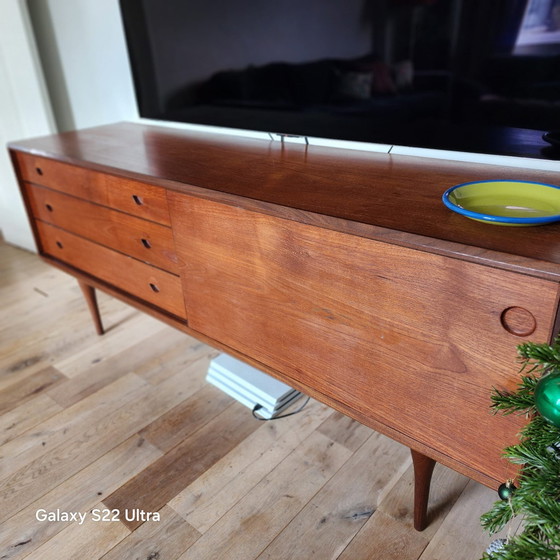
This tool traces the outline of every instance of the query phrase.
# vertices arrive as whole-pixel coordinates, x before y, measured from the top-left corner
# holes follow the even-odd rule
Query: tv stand
[[[445,209],[440,196],[449,186],[466,181],[505,178],[555,182],[556,173],[513,169],[195,133],[123,123],[14,143],[9,146],[41,258],[78,278],[99,335],[104,332],[94,294],[98,288],[256,367],[411,448],[415,474],[415,528],[425,528],[431,475],[436,461],[493,488],[517,474],[515,468],[501,457],[504,446],[515,443],[523,418],[489,414],[491,387],[510,390],[517,386],[516,345],[526,340],[551,341],[559,330],[560,224],[529,228],[497,227],[468,220]]]

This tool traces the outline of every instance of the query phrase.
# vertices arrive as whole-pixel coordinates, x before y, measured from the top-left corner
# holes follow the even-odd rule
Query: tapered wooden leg
[[[414,485],[414,528],[418,531],[423,531],[427,526],[427,514],[430,486],[432,476],[436,461],[418,452],[411,449],[414,471],[415,484]]]
[[[96,330],[97,334],[100,335],[104,334],[104,331],[98,306],[97,301],[95,289],[91,286],[83,282],[78,280],[79,285],[89,308]]]

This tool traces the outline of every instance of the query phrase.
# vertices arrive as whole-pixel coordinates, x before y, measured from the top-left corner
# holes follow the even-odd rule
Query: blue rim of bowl
[[[471,182],[467,182],[453,186],[445,191],[442,196],[442,200],[445,206],[455,212],[473,219],[506,224],[541,224],[552,223],[560,220],[560,214],[549,216],[528,218],[518,217],[509,217],[486,214],[475,212],[461,207],[453,203],[449,198],[452,192],[462,187],[472,185],[486,183],[507,182],[512,183],[537,185],[560,190],[560,186],[538,182],[501,179],[499,180],[484,180]]]

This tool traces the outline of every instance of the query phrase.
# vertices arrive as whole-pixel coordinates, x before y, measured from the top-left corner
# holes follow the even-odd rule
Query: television
[[[554,143],[560,127],[560,0],[274,0],[119,0],[141,118],[258,131],[276,135],[341,140],[487,154],[559,159],[559,152]]]

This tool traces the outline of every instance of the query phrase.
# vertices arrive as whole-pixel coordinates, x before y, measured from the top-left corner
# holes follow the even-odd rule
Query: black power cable
[[[264,418],[257,415],[256,412],[264,407],[258,403],[253,407],[252,412],[253,417],[260,421],[267,421],[280,419],[285,418],[297,414],[302,411],[309,402],[310,400],[309,395],[302,405],[297,409],[289,413],[283,415],[277,416],[270,418]]]

